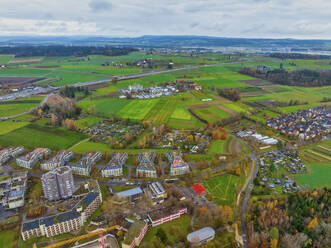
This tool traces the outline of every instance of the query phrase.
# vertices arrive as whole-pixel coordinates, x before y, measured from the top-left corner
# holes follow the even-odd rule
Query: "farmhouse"
[[[102,157],[102,153],[100,152],[87,152],[84,157],[81,159],[79,164],[71,164],[70,167],[72,170],[74,174],[76,174],[84,176],[89,176],[93,165]]]
[[[47,156],[51,154],[51,150],[47,148],[36,148],[36,149],[29,153],[25,156],[17,158],[16,161],[17,165],[28,169],[32,169],[32,168],[38,161]]]
[[[58,152],[56,156],[55,156],[51,159],[41,164],[41,169],[44,170],[54,170],[54,169],[64,165],[73,158],[74,155],[72,151],[70,151],[62,150]]]
[[[123,175],[123,167],[125,164],[128,158],[128,154],[124,152],[118,152],[116,151],[112,153],[111,156],[112,157],[110,161],[107,165],[107,167],[101,170],[101,173],[103,177],[115,176],[119,176]]]
[[[73,209],[67,212],[62,213],[55,215],[23,223],[21,229],[21,235],[24,241],[32,237],[38,237],[42,236],[51,237],[61,234],[66,233],[73,231],[78,230],[82,227],[87,220],[94,212],[102,202],[102,197],[98,183],[96,181],[98,191],[92,191],[87,194],[82,200],[75,205]]]
[[[12,158],[14,158],[19,155],[23,154],[25,152],[24,147],[9,147],[0,151],[0,165],[1,165],[7,162]]]
[[[188,164],[185,162],[184,161],[181,156],[181,152],[177,151],[167,151],[166,154],[166,156],[171,164],[170,167],[170,174],[171,176],[175,176],[184,174],[189,173],[190,169]]]
[[[142,152],[138,154],[139,165],[137,167],[136,172],[136,176],[139,177],[147,177],[156,178],[157,176],[156,170],[153,163],[156,155],[157,154],[153,151],[150,151],[146,152]]]

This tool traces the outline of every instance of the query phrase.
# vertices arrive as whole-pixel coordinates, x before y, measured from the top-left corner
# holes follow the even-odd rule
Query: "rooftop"
[[[199,242],[207,239],[214,236],[215,234],[215,232],[213,228],[209,227],[205,227],[205,228],[200,229],[187,235],[187,240],[192,243],[198,239],[199,241]]]
[[[144,193],[143,192],[140,187],[136,187],[138,188],[135,188],[124,191],[117,193],[117,196],[120,197],[128,197],[140,194]]]

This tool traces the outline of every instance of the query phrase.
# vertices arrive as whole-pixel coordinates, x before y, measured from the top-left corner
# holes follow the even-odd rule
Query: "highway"
[[[165,70],[147,72],[147,73],[134,74],[130,75],[120,76],[113,76],[107,79],[97,80],[96,81],[80,82],[71,85],[71,86],[76,87],[87,86],[104,83],[108,82],[115,78],[119,81],[124,80],[133,79],[147,76],[160,74],[178,71],[191,69],[195,69],[205,67],[211,67],[219,65],[234,64],[248,62],[253,61],[251,60],[247,60],[243,61],[239,61],[227,62],[212,64],[208,64],[192,66],[178,68]]]

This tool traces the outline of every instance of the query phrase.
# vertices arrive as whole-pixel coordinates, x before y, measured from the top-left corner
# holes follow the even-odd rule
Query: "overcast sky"
[[[272,38],[316,38],[331,39],[331,0],[143,0],[14,0],[0,0],[0,35],[96,35],[119,36],[162,35],[203,35],[225,37]]]

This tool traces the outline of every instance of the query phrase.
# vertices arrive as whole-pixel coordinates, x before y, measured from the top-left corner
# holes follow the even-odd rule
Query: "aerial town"
[[[212,37],[153,36],[111,39],[105,36],[94,39],[81,36],[69,38],[40,37],[26,43],[16,38],[5,40],[0,37],[0,247],[20,248],[240,248],[270,247],[275,248],[329,248],[331,243],[330,205],[331,193],[331,54],[327,42],[296,40],[224,39]],[[113,15],[104,10],[108,2],[91,1],[90,5],[98,15]],[[118,5],[114,3],[107,11],[117,11]],[[84,1],[75,7],[83,11]],[[326,49],[322,55],[316,52],[321,48]],[[258,1],[261,6],[270,1]]]

